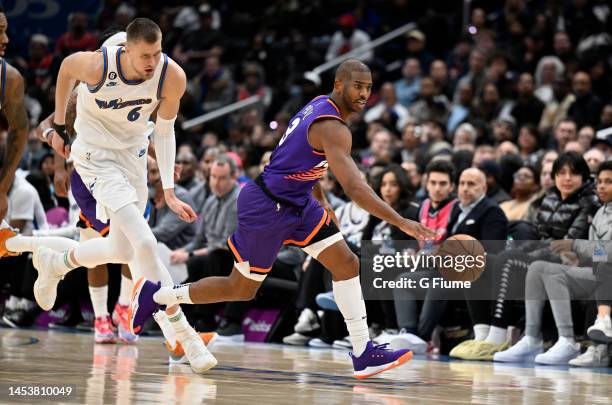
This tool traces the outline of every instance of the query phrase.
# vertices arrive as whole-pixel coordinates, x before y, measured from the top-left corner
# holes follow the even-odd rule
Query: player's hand
[[[174,189],[168,189],[164,191],[166,203],[170,209],[178,215],[180,219],[186,222],[190,223],[195,221],[197,217],[194,211],[190,206],[179,199],[174,195]]]
[[[563,240],[556,240],[551,242],[551,250],[555,253],[560,253],[566,251],[572,251],[573,245],[573,240],[565,239]]]
[[[405,233],[413,237],[418,240],[432,240],[438,235],[434,231],[424,226],[417,222],[403,218],[403,222],[399,224],[398,228]]]
[[[189,258],[189,253],[184,250],[180,249],[178,250],[172,251],[170,255],[170,263],[173,264],[181,264],[186,262]]]
[[[6,193],[2,192],[0,192],[0,222],[4,219],[7,213],[8,207],[8,198]]]
[[[50,135],[51,139],[50,143],[52,148],[61,156],[65,159],[68,159],[70,154],[70,145],[65,145],[62,137],[58,135],[54,130]]]
[[[54,173],[54,177],[53,181],[54,181],[55,194],[59,197],[68,198],[69,181],[69,177],[66,169],[60,169],[56,168]]]

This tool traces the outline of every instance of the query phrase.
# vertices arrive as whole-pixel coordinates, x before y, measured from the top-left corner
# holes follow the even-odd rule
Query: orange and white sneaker
[[[115,343],[116,339],[113,326],[109,315],[102,317],[97,317],[94,322],[95,336],[95,343]]]
[[[169,363],[188,363],[188,359],[180,342],[177,341],[173,349],[169,342],[165,339],[165,347],[169,355]],[[218,334],[215,332],[202,332],[198,333],[203,342],[209,350],[218,337]]]
[[[17,256],[21,253],[13,252],[7,250],[6,245],[6,241],[11,238],[17,235],[17,232],[10,227],[5,221],[2,221],[0,231],[0,258],[12,256]]]
[[[119,340],[123,343],[129,344],[134,343],[138,341],[138,335],[134,334],[130,331],[128,317],[129,305],[121,305],[117,302],[113,310],[112,319],[113,323],[117,328],[118,336]]]

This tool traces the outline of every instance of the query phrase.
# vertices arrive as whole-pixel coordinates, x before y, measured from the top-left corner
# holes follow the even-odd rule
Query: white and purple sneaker
[[[412,351],[406,349],[402,349],[395,351],[388,349],[388,344],[376,345],[368,341],[365,351],[359,357],[355,357],[352,353],[348,353],[352,359],[354,367],[354,372],[353,376],[358,379],[364,379],[394,368],[412,359],[413,355]]]
[[[140,277],[134,285],[128,314],[128,319],[130,330],[133,334],[138,334],[142,332],[146,321],[155,313],[159,310],[165,310],[165,305],[160,305],[153,300],[153,296],[161,287],[161,282],[154,283],[145,279],[144,277]]]

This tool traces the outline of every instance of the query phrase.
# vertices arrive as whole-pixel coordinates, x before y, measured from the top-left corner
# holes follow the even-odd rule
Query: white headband
[[[126,32],[118,32],[107,39],[106,39],[102,45],[102,46],[106,47],[107,46],[120,46],[125,44],[127,40],[127,36]]]

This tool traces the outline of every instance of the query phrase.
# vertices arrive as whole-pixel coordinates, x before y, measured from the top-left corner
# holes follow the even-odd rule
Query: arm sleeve
[[[170,189],[174,188],[174,170],[176,151],[176,145],[174,128],[174,124],[176,117],[170,120],[164,119],[158,116],[156,122],[154,134],[155,150],[158,165],[163,189]]]

